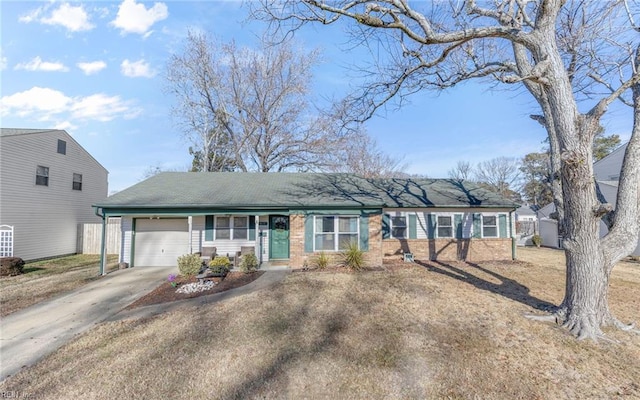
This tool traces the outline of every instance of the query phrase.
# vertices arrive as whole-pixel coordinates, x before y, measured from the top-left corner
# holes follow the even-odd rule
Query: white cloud
[[[14,69],[18,70],[22,69],[30,71],[36,71],[59,72],[67,72],[69,69],[63,64],[59,62],[55,62],[43,61],[38,55],[30,61],[26,63],[20,63],[16,65]]]
[[[156,71],[152,70],[149,64],[143,59],[133,62],[126,59],[121,63],[121,71],[124,76],[131,77],[143,77],[150,78],[156,75]]]
[[[124,101],[118,96],[107,96],[103,94],[97,94],[77,99],[71,108],[73,118],[96,120],[103,122],[110,121],[120,115],[126,118],[130,118],[139,114],[139,110],[133,109],[129,103]]]
[[[88,14],[87,14],[82,5],[76,6],[72,6],[67,3],[62,3],[60,7],[54,10],[49,18],[42,18],[40,22],[50,25],[60,25],[73,32],[90,30],[94,28],[94,25],[90,23]]]
[[[89,75],[94,74],[100,71],[105,68],[106,68],[107,64],[103,61],[95,61],[91,62],[80,62],[76,64],[78,68],[79,68],[83,71],[85,75]]]
[[[112,25],[120,29],[122,34],[135,33],[147,36],[151,33],[149,30],[153,24],[168,17],[168,9],[165,3],[155,3],[152,7],[148,9],[141,3],[136,3],[135,0],[124,0],[119,7],[116,19],[111,22]]]
[[[67,132],[75,130],[78,128],[77,126],[68,121],[63,121],[54,125],[53,129],[62,130],[66,130]]]
[[[14,113],[20,116],[26,116],[32,114],[55,114],[63,112],[67,109],[72,102],[72,99],[66,96],[61,92],[48,88],[34,87],[29,90],[0,98],[1,111],[0,115],[6,115]]]
[[[84,97],[80,96],[72,98],[59,91],[48,88],[34,87],[29,90],[0,98],[0,116],[15,115],[22,117],[32,116],[41,120],[49,120],[55,117],[59,119],[97,120],[103,122],[112,120],[119,117],[127,119],[135,118],[141,113],[141,109],[135,106],[132,101],[125,101],[119,96],[110,96],[100,93]],[[72,121],[66,121],[61,124],[72,124]]]
[[[89,16],[82,5],[72,6],[68,3],[62,3],[59,7],[53,10],[48,17],[41,17],[52,5],[44,5],[19,18],[19,21],[24,23],[37,22],[49,25],[58,25],[64,27],[71,32],[86,31],[93,29],[95,26],[90,21]]]

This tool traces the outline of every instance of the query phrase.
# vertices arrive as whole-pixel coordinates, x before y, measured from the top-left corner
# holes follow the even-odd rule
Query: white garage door
[[[187,219],[138,219],[136,222],[135,245],[134,266],[138,267],[155,266],[177,266],[177,257],[189,253],[188,223]]]

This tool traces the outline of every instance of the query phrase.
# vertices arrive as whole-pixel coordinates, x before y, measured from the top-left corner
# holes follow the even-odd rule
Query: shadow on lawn
[[[420,261],[416,261],[416,264],[425,267],[428,271],[438,273],[471,285],[477,288],[491,292],[521,303],[541,311],[548,311],[554,308],[555,305],[546,301],[530,295],[529,288],[512,279],[506,277],[474,263],[466,262],[462,262],[465,266],[461,268],[455,265],[433,260],[428,262]],[[501,283],[496,283],[483,279],[472,273],[475,269],[477,272],[487,274],[497,279]]]

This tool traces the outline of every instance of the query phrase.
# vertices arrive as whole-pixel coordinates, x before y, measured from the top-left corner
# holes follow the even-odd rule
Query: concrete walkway
[[[75,336],[104,321],[108,321],[151,316],[191,304],[204,304],[219,301],[265,288],[283,279],[289,271],[274,271],[263,274],[260,278],[248,285],[224,292],[182,301],[138,308],[130,311],[122,311],[126,306],[154,289],[166,279],[170,273],[176,273],[176,267],[164,267],[142,268],[138,267],[114,272],[67,294],[32,306],[4,317],[0,321],[0,381],[18,372],[23,368],[34,364],[69,341]]]

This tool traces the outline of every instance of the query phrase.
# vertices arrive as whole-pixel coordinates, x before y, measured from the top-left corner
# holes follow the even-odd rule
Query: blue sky
[[[225,41],[233,39],[241,46],[253,46],[265,26],[257,22],[246,22],[247,10],[238,1],[181,1],[145,2],[127,1],[55,2],[4,1],[0,2],[1,24],[0,65],[0,114],[2,127],[65,129],[109,171],[109,190],[114,193],[139,181],[148,167],[157,165],[167,169],[187,169],[190,164],[187,146],[170,112],[174,100],[163,92],[165,82],[163,76],[169,56],[180,50],[188,29],[203,30]],[[387,153],[402,158],[408,166],[408,172],[443,178],[460,159],[474,163],[501,156],[518,157],[541,149],[545,131],[527,116],[537,110],[530,97],[521,91],[488,91],[482,84],[467,84],[437,95],[425,92],[411,97],[411,103],[398,110],[391,106],[366,123],[367,130]],[[367,57],[367,52],[347,49],[346,37],[339,27],[303,29],[296,39],[309,48],[321,48],[324,61],[316,68],[313,86],[318,96],[341,96],[358,80],[344,78],[354,73],[344,68]],[[614,105],[603,122],[607,133],[628,138],[631,127],[630,111]]]

